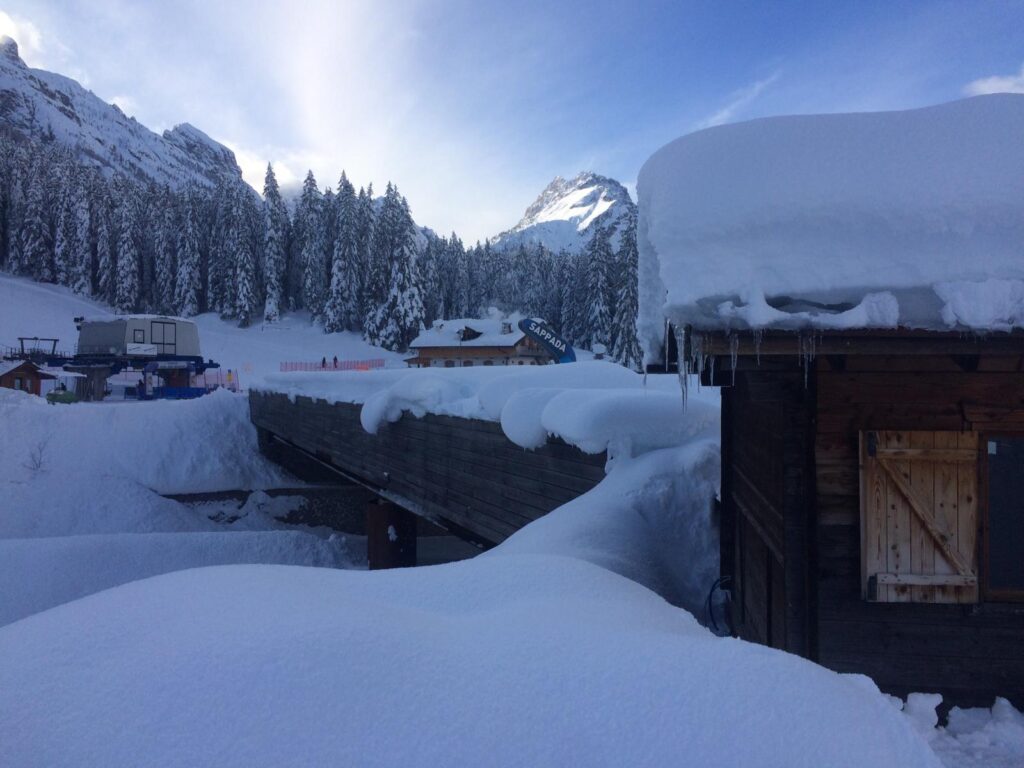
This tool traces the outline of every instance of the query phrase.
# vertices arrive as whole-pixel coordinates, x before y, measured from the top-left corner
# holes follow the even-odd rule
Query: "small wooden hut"
[[[42,381],[54,380],[58,377],[47,373],[34,363],[26,360],[20,360],[6,361],[0,360],[0,387],[22,391],[39,396],[42,388]]]
[[[907,112],[774,118],[706,130],[679,140],[655,154],[640,174],[641,320],[650,359],[658,358],[668,321],[683,368],[722,392],[721,575],[731,594],[731,626],[738,636],[805,656],[835,670],[865,674],[890,693],[938,692],[948,705],[991,705],[997,695],[1024,707],[1024,143],[1024,96],[1002,95]]]

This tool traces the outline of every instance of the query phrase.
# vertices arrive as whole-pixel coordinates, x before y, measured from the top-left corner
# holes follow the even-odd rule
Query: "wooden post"
[[[415,515],[384,499],[378,499],[367,504],[366,520],[368,567],[372,570],[415,566],[417,562],[417,528]]]

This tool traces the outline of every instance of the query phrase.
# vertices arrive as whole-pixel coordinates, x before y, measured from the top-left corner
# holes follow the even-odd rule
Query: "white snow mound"
[[[687,135],[658,150],[645,164],[638,178],[642,333],[650,353],[663,335],[664,317],[706,328],[790,328],[915,327],[931,329],[1006,330],[1024,325],[1024,95],[1003,94],[971,98],[928,108],[897,112],[776,117],[717,127]]]

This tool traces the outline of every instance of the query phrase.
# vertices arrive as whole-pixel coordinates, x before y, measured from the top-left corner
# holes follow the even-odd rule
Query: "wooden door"
[[[978,596],[977,532],[978,528],[978,433],[943,431],[870,431],[861,433],[861,485],[862,569],[864,598],[879,602],[977,602]]]

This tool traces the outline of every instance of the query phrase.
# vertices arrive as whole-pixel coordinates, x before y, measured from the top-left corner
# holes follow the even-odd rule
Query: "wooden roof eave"
[[[738,330],[734,331],[704,330],[688,327],[684,332],[684,354],[688,360],[703,356],[768,357],[800,357],[824,355],[892,355],[896,356],[977,355],[998,355],[1013,356],[1024,355],[1024,331],[980,333],[951,331],[928,331],[912,329],[796,330]]]

